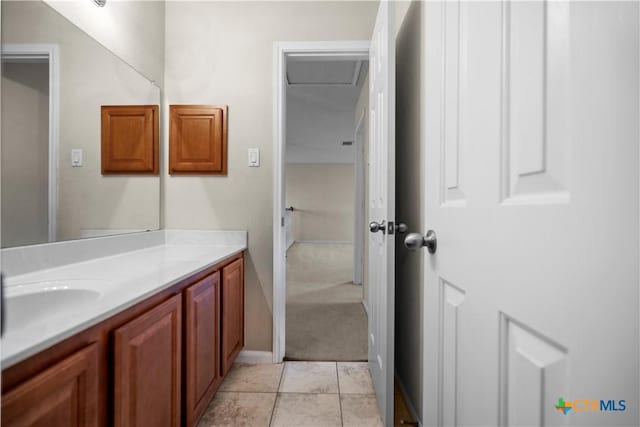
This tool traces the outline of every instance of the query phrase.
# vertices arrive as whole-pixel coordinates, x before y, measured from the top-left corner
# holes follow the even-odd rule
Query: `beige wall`
[[[81,229],[155,229],[159,227],[160,187],[160,176],[102,176],[100,165],[100,106],[126,104],[160,104],[160,90],[133,69],[42,2],[16,2],[2,1],[3,23],[2,30],[3,43],[51,43],[59,45],[60,79],[58,197],[58,240],[79,238]],[[84,152],[84,166],[72,168],[70,162],[70,152],[72,148],[82,148]]]
[[[4,124],[2,128],[2,199],[0,205],[2,209],[2,247],[48,242],[48,200],[49,106],[49,70],[48,63],[5,63],[2,69],[2,120]]]
[[[422,90],[424,78],[423,74],[422,23],[422,2],[404,2],[397,3],[396,74],[396,186],[396,218],[405,222],[411,232],[424,232],[424,171],[422,142],[424,133],[422,126],[423,98]],[[422,311],[423,251],[410,252],[404,247],[402,238],[396,238],[396,245],[396,373],[407,391],[407,398],[421,418],[422,406]]]
[[[292,217],[292,229],[294,241],[353,241],[354,207],[354,166],[350,164],[286,164],[286,205],[295,207]]]
[[[273,239],[272,220],[273,198],[273,45],[274,41],[331,40],[366,40],[370,38],[377,9],[377,3],[361,2],[167,2],[166,7],[166,61],[165,82],[166,104],[181,103],[229,104],[228,177],[166,177],[164,197],[165,226],[171,228],[246,229],[250,235],[246,263],[246,348],[250,350],[272,350],[272,311]],[[247,168],[247,150],[250,146],[261,149],[261,168]]]
[[[161,86],[164,79],[164,47],[165,1],[120,1],[108,0],[104,7],[98,7],[90,0],[44,0],[52,7],[87,33],[150,79],[157,81]]]

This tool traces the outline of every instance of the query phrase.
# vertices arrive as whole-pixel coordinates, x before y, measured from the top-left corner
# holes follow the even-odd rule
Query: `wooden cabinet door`
[[[169,160],[169,174],[200,174],[227,175],[227,106],[193,105],[170,105]]]
[[[98,401],[105,396],[98,389],[98,353],[96,344],[91,344],[28,380],[2,396],[2,426],[13,427],[23,426],[70,427],[98,426]]]
[[[203,414],[221,382],[220,361],[220,272],[215,272],[185,290],[185,335],[186,407],[186,426],[194,426]]]
[[[101,125],[102,129],[101,150],[101,166],[103,175],[114,174],[158,174],[159,154],[159,107],[155,105],[122,105],[118,106],[101,106]]]
[[[222,288],[221,292],[222,312],[222,376],[226,375],[237,355],[244,346],[244,270],[243,259],[241,258],[224,267],[222,273]]]
[[[115,426],[120,427],[150,426],[159,427],[180,426],[181,382],[181,295],[176,295],[114,331],[115,349],[114,359],[115,365],[115,385],[114,413]]]

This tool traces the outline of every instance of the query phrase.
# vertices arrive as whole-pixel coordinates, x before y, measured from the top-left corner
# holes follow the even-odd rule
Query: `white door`
[[[438,245],[435,255],[424,250],[424,425],[534,425],[639,425],[639,307],[639,39],[639,6],[637,2],[450,2],[425,4],[425,63],[426,225],[437,233]]]
[[[369,232],[369,270],[370,292],[368,352],[369,364],[384,424],[388,426],[393,424],[394,334],[394,251],[395,243],[393,226],[395,211],[395,34],[393,27],[394,11],[393,3],[381,0],[372,37],[370,49],[370,131],[370,167],[369,171],[370,193],[369,220],[380,225],[378,232]]]

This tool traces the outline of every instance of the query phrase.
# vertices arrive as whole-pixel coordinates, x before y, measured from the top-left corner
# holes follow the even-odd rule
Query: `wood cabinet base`
[[[2,371],[1,427],[27,426],[60,427],[155,426],[195,426],[206,409],[244,342],[244,292],[243,253],[225,259],[212,267],[159,292],[150,298],[19,363]]]

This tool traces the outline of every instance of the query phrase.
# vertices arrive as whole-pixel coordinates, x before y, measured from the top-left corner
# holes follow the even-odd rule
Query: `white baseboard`
[[[367,316],[367,317],[369,316],[368,307],[365,300],[362,300],[361,302]]]
[[[418,422],[419,427],[423,426],[422,422],[415,407],[412,402],[408,399],[408,395],[407,390],[404,384],[398,375],[396,371],[394,376],[407,404],[410,413],[414,420]]]
[[[272,352],[268,351],[262,351],[242,350],[238,355],[235,362],[239,363],[260,364],[269,364],[273,363],[273,357]]]

